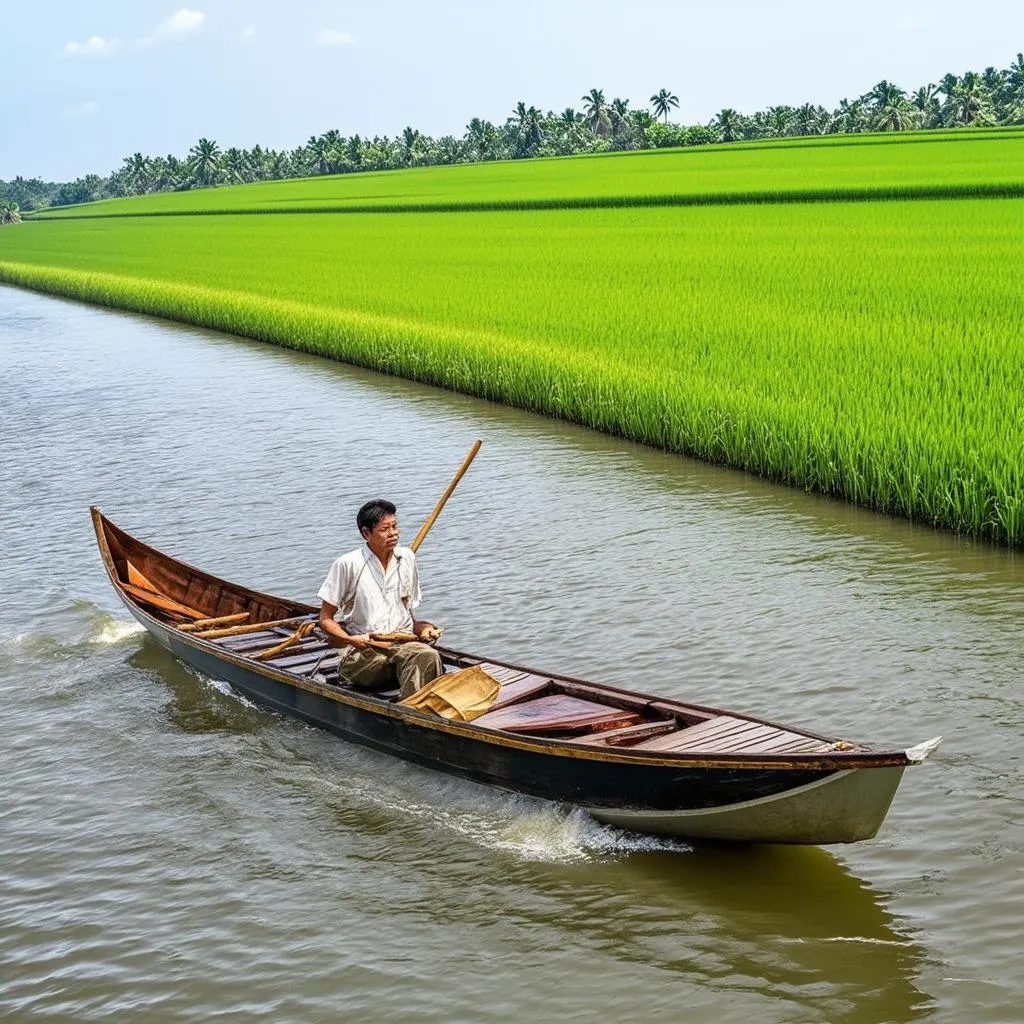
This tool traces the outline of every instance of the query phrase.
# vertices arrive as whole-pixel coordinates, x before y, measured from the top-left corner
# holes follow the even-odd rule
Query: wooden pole
[[[213,618],[201,619],[191,623],[177,626],[182,632],[193,632],[201,630],[240,624],[249,618],[249,612],[244,612]]]
[[[223,637],[240,635],[267,630],[277,627],[294,627],[312,620],[314,616],[308,615],[273,621],[252,623],[245,625],[207,630],[191,634],[192,636],[203,639],[211,640]]]
[[[474,443],[457,473],[441,497],[431,514],[409,546],[415,553],[436,521],[448,500],[475,457],[483,442],[478,439]]]

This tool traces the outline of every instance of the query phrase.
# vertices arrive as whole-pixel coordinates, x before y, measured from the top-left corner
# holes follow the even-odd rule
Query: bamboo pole
[[[250,617],[250,613],[244,612],[213,618],[200,619],[193,622],[177,626],[183,632],[192,632],[196,631],[241,624]]]
[[[409,546],[414,553],[419,547],[436,521],[448,500],[475,457],[483,442],[478,439],[474,443],[469,452],[455,476],[441,497],[431,514]]]
[[[310,615],[266,622],[251,623],[239,626],[228,627],[221,629],[213,629],[191,634],[198,638],[211,640],[229,636],[242,635],[280,627],[295,627],[305,622],[312,621]]]

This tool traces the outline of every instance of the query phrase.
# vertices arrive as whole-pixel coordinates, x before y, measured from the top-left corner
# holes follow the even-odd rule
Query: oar
[[[433,526],[451,495],[474,459],[483,442],[478,439],[474,443],[458,471],[436,505],[433,511],[409,546],[415,553]]]

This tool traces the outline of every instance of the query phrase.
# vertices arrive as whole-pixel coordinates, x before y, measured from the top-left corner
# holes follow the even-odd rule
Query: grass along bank
[[[1024,202],[1012,200],[430,215],[323,217],[147,218],[31,223],[0,236],[0,280],[272,341],[552,415],[938,525],[1012,543],[1024,542],[1024,406],[1022,402],[1024,253],[1019,245]]]
[[[1024,132],[1024,128],[829,137],[562,158],[496,162],[311,178],[158,194],[41,211],[35,219],[211,213],[377,212],[428,210],[482,210],[774,202],[1024,195]]]

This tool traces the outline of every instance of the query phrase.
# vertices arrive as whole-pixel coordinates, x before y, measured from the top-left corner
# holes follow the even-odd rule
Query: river
[[[0,651],[0,1019],[466,1022],[581,1020],[749,1022],[1018,1021],[1024,1015],[1019,953],[1024,894],[1021,671],[1024,664],[1022,556],[502,407],[236,338],[0,287],[0,521],[2,528]],[[86,509],[93,503],[141,538],[224,577],[311,601],[333,557],[358,544],[353,512],[367,496],[391,495],[410,539],[477,436],[485,446],[420,552],[428,615],[448,628],[445,643],[608,683],[638,687],[888,745],[946,737],[934,758],[908,772],[879,838],[853,847],[710,849],[622,834],[565,809],[437,776],[256,708],[177,663],[128,620],[103,574]]]

